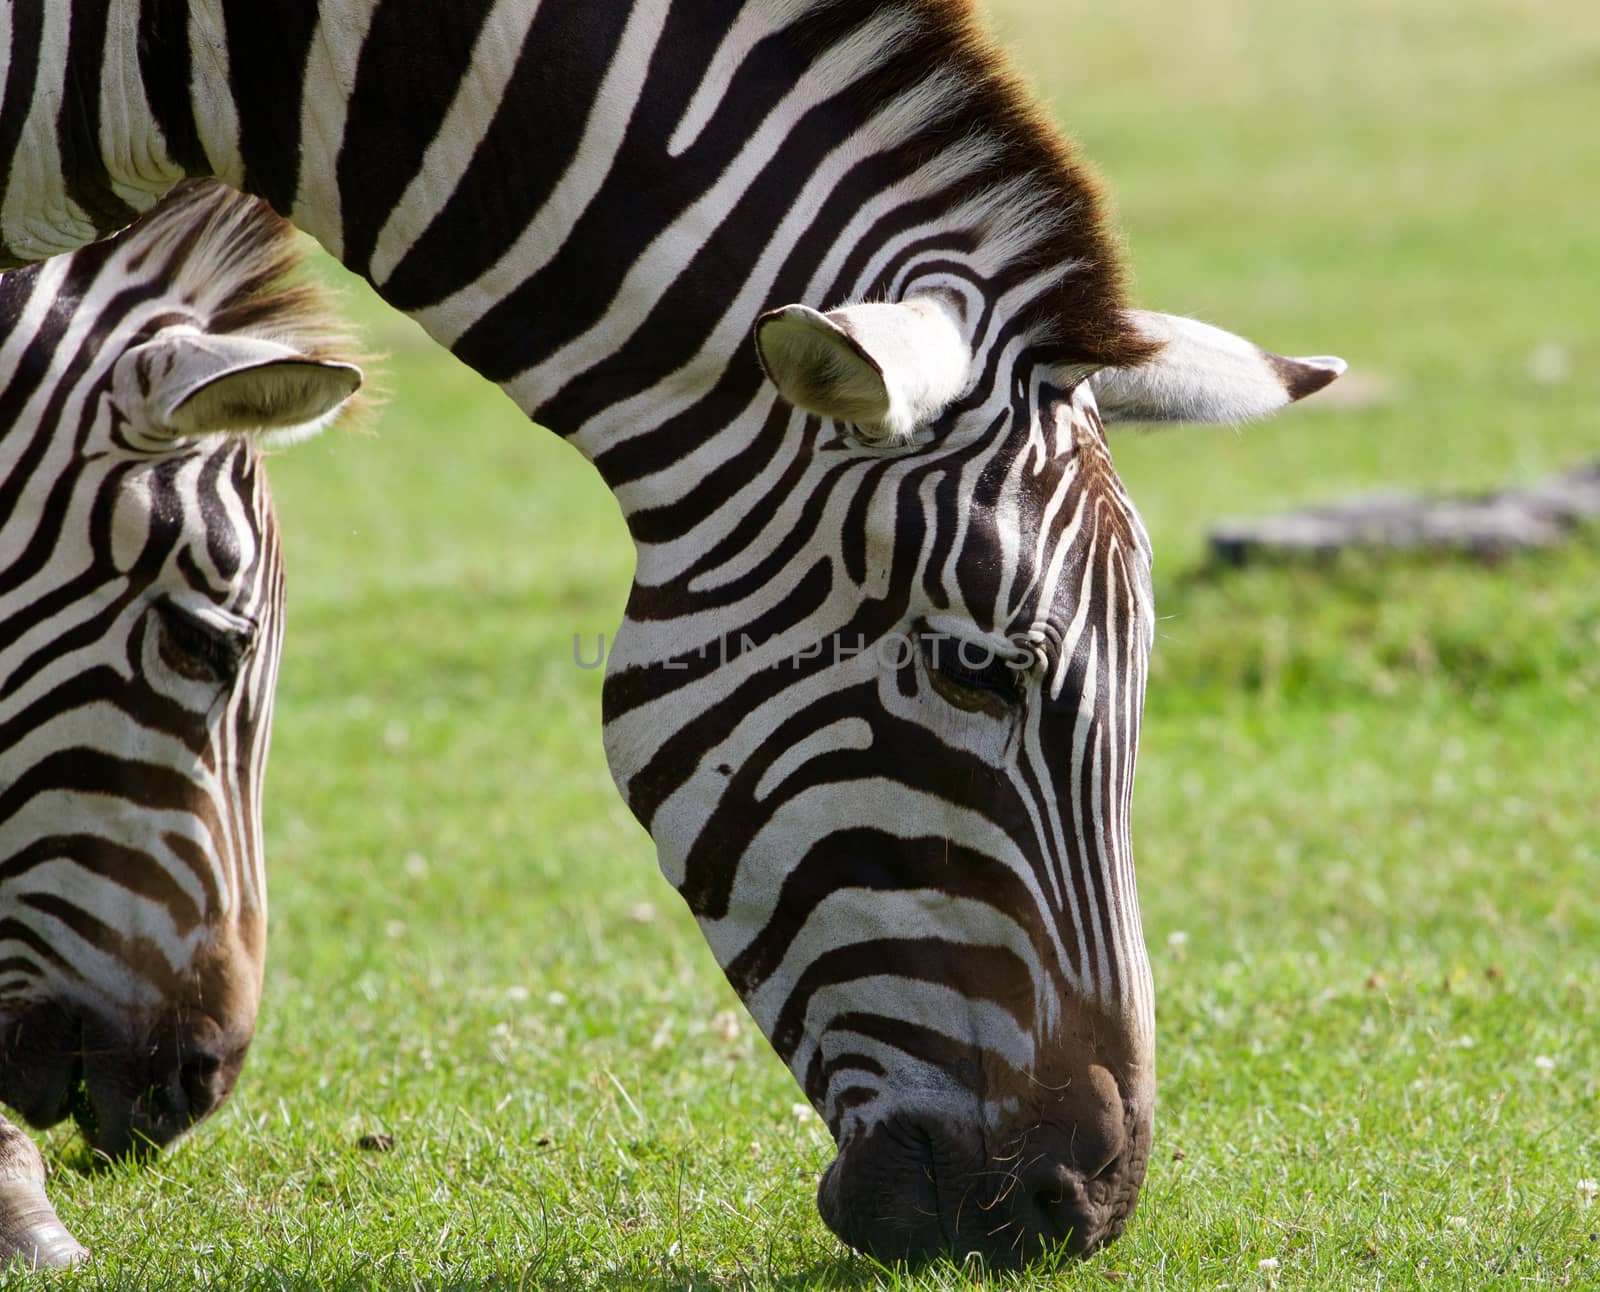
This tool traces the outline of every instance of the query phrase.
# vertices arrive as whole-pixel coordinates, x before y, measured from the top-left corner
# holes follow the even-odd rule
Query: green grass
[[[997,22],[1108,177],[1133,251],[1143,303],[1205,315],[1291,353],[1343,353],[1379,395],[1363,408],[1306,410],[1243,433],[1195,430],[1118,441],[1118,460],[1156,539],[1161,614],[1136,802],[1141,898],[1159,993],[1160,1106],[1150,1180],[1128,1236],[1103,1256],[1031,1280],[1064,1288],[1600,1287],[1600,1205],[1585,1207],[1577,1188],[1600,1165],[1600,542],[1490,567],[1426,560],[1221,574],[1202,560],[1207,522],[1379,485],[1447,489],[1525,480],[1594,455],[1600,442],[1600,14],[1589,0],[1361,0],[1309,7],[1272,0],[1127,0],[1113,7],[1008,0]],[[632,559],[613,505],[574,453],[523,423],[506,402],[375,309],[369,315],[392,393],[377,439],[337,434],[286,453],[273,469],[290,548],[292,614],[268,804],[274,908],[268,992],[251,1064],[229,1109],[152,1167],[82,1175],[69,1134],[53,1133],[60,1212],[98,1257],[77,1282],[90,1287],[960,1287],[975,1271],[884,1272],[842,1250],[816,1218],[812,1197],[828,1137],[743,1014],[610,785],[598,739],[598,677],[572,665],[572,634],[609,632],[620,616]],[[1549,343],[1571,352],[1569,379],[1537,384],[1527,358]],[[392,1153],[357,1147],[372,1132],[393,1134]]]

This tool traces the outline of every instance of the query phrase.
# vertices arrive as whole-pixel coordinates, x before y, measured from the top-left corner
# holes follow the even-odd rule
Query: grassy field
[[[995,0],[997,24],[1108,177],[1130,239],[1142,303],[1213,318],[1290,353],[1340,353],[1352,361],[1356,405],[1309,409],[1242,433],[1194,430],[1118,441],[1118,460],[1155,536],[1162,615],[1136,798],[1141,897],[1159,992],[1160,1102],[1150,1180],[1127,1238],[1096,1259],[1000,1286],[1281,1289],[1600,1287],[1600,1210],[1579,1187],[1600,1171],[1600,541],[1490,567],[1421,560],[1228,575],[1204,564],[1207,522],[1380,485],[1445,489],[1525,480],[1600,453],[1600,13],[1591,0],[1354,0],[1347,3]],[[884,1271],[843,1251],[814,1215],[813,1187],[830,1154],[826,1134],[741,1011],[608,781],[598,733],[599,676],[573,665],[573,635],[609,632],[620,616],[632,559],[613,505],[577,457],[377,307],[364,308],[392,395],[377,438],[333,435],[284,455],[273,471],[290,547],[292,614],[268,804],[274,910],[268,992],[251,1064],[227,1112],[153,1166],[86,1175],[69,1133],[52,1133],[61,1215],[98,1253],[84,1287],[958,1287],[980,1280],[975,1270]]]

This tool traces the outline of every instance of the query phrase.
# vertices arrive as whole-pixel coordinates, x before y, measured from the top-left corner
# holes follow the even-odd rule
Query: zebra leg
[[[26,1269],[73,1266],[88,1259],[89,1254],[61,1223],[45,1192],[46,1169],[38,1148],[29,1136],[0,1115],[0,1276],[16,1265]]]

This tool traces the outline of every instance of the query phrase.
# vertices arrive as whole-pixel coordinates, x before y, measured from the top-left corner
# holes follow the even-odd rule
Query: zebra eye
[[[244,630],[224,626],[204,620],[168,599],[156,604],[160,625],[159,650],[163,661],[179,675],[196,682],[229,684],[236,678],[253,644],[253,634]]]
[[[1015,706],[1022,698],[1025,672],[1012,657],[986,645],[943,634],[924,632],[919,634],[922,652],[933,685],[945,699],[961,708],[995,710]]]

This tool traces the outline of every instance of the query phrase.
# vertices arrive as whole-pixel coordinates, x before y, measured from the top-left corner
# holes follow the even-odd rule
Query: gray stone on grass
[[[1367,494],[1337,503],[1266,517],[1218,522],[1211,530],[1210,547],[1218,561],[1237,566],[1263,559],[1329,557],[1346,550],[1454,552],[1489,560],[1517,551],[1552,547],[1568,539],[1577,529],[1600,520],[1600,461],[1525,486],[1481,495],[1434,497],[1394,492]]]

